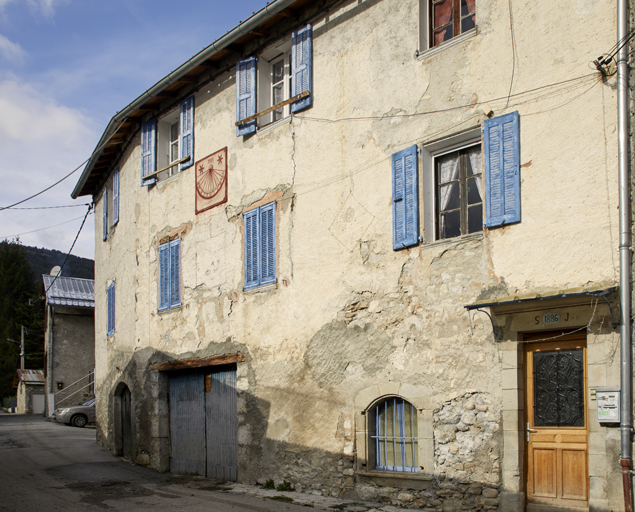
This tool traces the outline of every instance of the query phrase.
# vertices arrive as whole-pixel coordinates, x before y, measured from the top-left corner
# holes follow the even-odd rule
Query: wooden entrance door
[[[525,397],[526,485],[528,511],[539,510],[588,509],[588,432],[586,358],[586,335],[582,332],[560,337],[553,341],[531,343],[531,340],[550,338],[562,332],[524,336]]]

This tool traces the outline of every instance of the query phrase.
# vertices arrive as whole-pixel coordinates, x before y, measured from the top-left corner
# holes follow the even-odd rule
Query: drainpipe
[[[48,330],[49,334],[48,345],[47,372],[49,388],[46,398],[47,402],[48,416],[52,415],[54,411],[54,398],[50,398],[54,397],[53,384],[53,342],[54,306],[48,305]],[[52,406],[53,410],[50,410]]]
[[[630,320],[631,308],[630,285],[631,267],[630,200],[629,171],[629,136],[628,127],[629,105],[629,84],[628,45],[623,45],[617,56],[618,118],[618,156],[619,190],[620,269],[621,339],[621,458],[620,463],[622,470],[625,507],[625,512],[633,512],[631,461],[632,461],[632,402],[633,398],[632,379],[631,324]],[[618,0],[617,19],[617,38],[619,46],[628,34],[628,0]]]

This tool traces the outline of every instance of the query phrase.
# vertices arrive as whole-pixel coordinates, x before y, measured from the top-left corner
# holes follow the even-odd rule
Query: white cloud
[[[26,54],[26,53],[19,44],[13,42],[4,36],[0,34],[0,55],[4,57],[6,60],[14,62],[22,62]]]
[[[28,0],[28,4],[32,7],[31,8],[39,12],[46,17],[53,17],[55,7],[60,4],[68,3],[69,0]]]
[[[27,5],[29,6],[32,11],[40,14],[48,18],[52,17],[55,9],[58,5],[67,3],[71,0],[26,0]],[[0,0],[0,12],[3,12],[6,7],[10,4],[15,2],[18,0]]]
[[[89,156],[96,143],[98,133],[91,120],[80,111],[59,104],[43,91],[14,77],[8,77],[0,81],[0,152],[3,156],[0,162],[0,206],[11,204],[42,190],[70,172]],[[0,237],[26,232],[67,221],[81,215],[86,209],[80,207],[49,210],[10,210],[0,211]],[[20,237],[23,243],[67,251],[70,247],[82,220]],[[41,196],[20,206],[27,207],[72,204],[70,194],[82,171],[78,171],[64,182]],[[93,257],[93,222],[90,218],[78,243],[76,254]],[[79,198],[78,203],[90,202],[90,198]]]

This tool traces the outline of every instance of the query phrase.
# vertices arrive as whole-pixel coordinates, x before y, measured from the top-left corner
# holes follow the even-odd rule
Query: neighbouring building
[[[328,496],[347,496],[433,510],[532,509],[541,504],[596,510],[623,510],[618,431],[606,408],[619,384],[618,203],[615,77],[588,64],[615,45],[615,4],[607,0],[560,3],[495,0],[274,0],[146,91],[112,119],[71,195],[92,196],[96,205],[95,354],[98,440],[109,449],[155,468],[251,483],[269,480]]]
[[[42,275],[45,297],[45,356],[46,394],[48,398],[46,406],[46,414],[51,415],[58,406],[79,404],[94,396],[95,340],[94,310],[95,306],[94,280],[59,276],[54,272],[50,275]],[[58,266],[53,271],[60,271]]]
[[[41,370],[18,369],[14,379],[13,386],[16,390],[17,407],[15,412],[22,413],[43,414],[45,409],[45,404],[44,383],[45,385],[44,372]]]

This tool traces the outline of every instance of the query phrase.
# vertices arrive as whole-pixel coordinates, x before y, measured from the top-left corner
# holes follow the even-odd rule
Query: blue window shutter
[[[181,133],[181,152],[180,157],[183,158],[190,156],[189,160],[180,164],[180,169],[183,170],[190,167],[194,164],[194,97],[193,95],[185,99],[181,104],[181,117],[180,121]]]
[[[295,102],[290,106],[293,113],[297,112],[311,106],[313,97],[312,92],[312,26],[308,25],[297,31],[292,33],[292,96],[295,96],[305,91],[309,91],[309,96]]]
[[[243,215],[244,221],[244,243],[245,275],[245,289],[259,285],[259,268],[258,218],[259,208],[256,208]]]
[[[159,271],[159,310],[163,310],[169,308],[170,300],[170,257],[169,244],[165,243],[158,247]]]
[[[111,293],[111,332],[114,333],[115,329],[115,306],[116,302],[115,297],[115,283],[114,281],[111,285],[112,290]]]
[[[393,221],[393,249],[396,250],[418,244],[419,240],[419,208],[418,175],[418,162],[417,145],[412,146],[392,155]]]
[[[113,282],[108,286],[107,293],[107,335],[110,335],[114,333],[115,327],[115,283]]]
[[[486,212],[486,220],[485,225],[489,228],[521,221],[520,206],[520,170],[519,117],[518,112],[513,112],[505,115],[485,120],[484,127],[484,169]]]
[[[260,278],[260,285],[275,282],[276,277],[275,266],[276,268],[275,239],[275,207],[276,203],[273,202],[259,208],[260,240],[260,267],[261,271]]]
[[[118,166],[114,172],[113,181],[113,226],[117,224],[119,219],[119,182],[120,170]]]
[[[141,124],[141,185],[144,186],[150,185],[156,183],[156,177],[144,180],[144,176],[154,173],[156,169],[156,119],[152,119]]]
[[[106,241],[108,234],[108,218],[107,214],[108,206],[108,188],[105,188],[102,199],[102,203],[103,215],[102,214],[103,222],[103,241]]]
[[[236,66],[236,111],[237,121],[240,121],[256,114],[256,80],[257,58],[253,57],[248,59],[238,62]],[[256,121],[254,120],[236,127],[238,136],[254,133],[256,130]]]
[[[181,298],[180,300],[181,291],[180,287],[181,281],[181,257],[180,238],[169,242],[170,260],[170,299],[169,307],[181,306]]]

